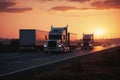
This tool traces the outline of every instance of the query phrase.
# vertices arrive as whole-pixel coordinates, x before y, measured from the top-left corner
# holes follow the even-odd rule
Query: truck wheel
[[[46,55],[48,52],[49,51],[45,51]]]
[[[64,52],[66,51],[61,51],[62,54],[66,53]]]

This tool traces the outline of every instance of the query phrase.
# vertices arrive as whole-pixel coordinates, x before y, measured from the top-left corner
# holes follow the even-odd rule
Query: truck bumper
[[[91,46],[82,46],[81,49],[93,49],[95,47]]]
[[[59,52],[64,51],[62,47],[44,47],[44,51],[47,52]]]
[[[30,50],[28,49],[33,50],[36,48],[31,46],[30,47],[26,46],[28,47],[23,47],[25,46],[21,47],[18,49],[23,50]]]

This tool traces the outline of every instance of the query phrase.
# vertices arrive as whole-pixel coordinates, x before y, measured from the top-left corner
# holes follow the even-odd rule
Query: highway
[[[19,53],[14,53],[0,54],[0,76],[6,75],[17,72],[27,69],[41,65],[43,65],[51,63],[55,61],[56,61],[67,58],[71,57],[84,55],[89,54],[89,53],[98,51],[103,50],[109,48],[109,47],[96,46],[94,49],[95,50],[81,50],[78,48],[74,50],[74,51],[70,53],[61,54],[49,53],[51,54],[46,54],[43,52],[27,53],[28,52],[24,53],[17,52]]]

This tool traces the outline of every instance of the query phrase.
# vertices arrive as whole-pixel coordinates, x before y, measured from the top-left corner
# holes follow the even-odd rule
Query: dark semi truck
[[[77,47],[77,41],[76,43],[77,39],[77,34],[71,33],[68,32],[68,25],[65,27],[55,27],[51,26],[51,29],[48,35],[50,35],[48,37],[48,41],[47,42],[44,46],[44,52],[48,53],[51,52],[55,52],[64,53],[70,51],[75,48]]]

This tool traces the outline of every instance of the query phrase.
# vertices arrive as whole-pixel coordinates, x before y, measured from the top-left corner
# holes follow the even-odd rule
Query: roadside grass
[[[18,51],[18,46],[6,45],[0,45],[0,53],[5,53],[14,52]]]
[[[4,43],[0,42],[0,53],[4,53],[15,52],[19,50],[19,40],[17,39],[11,39],[9,44],[2,44]]]
[[[113,52],[105,52],[98,54],[94,54],[81,59],[79,60],[81,61],[70,63],[72,64],[68,64],[58,67],[52,71],[45,72],[41,74],[37,74],[32,80],[120,80],[120,61],[119,63],[120,59],[120,50],[117,50]]]

